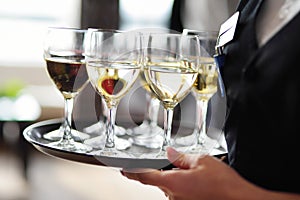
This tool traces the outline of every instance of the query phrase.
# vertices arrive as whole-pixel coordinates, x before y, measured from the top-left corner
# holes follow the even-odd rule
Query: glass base
[[[149,134],[151,134],[155,133],[153,134],[163,133],[163,129],[160,127],[156,125],[152,125],[147,121],[143,121],[143,123],[138,126],[127,130],[127,134],[131,136],[135,136]]]
[[[130,157],[128,153],[122,152],[122,151],[115,148],[110,148],[104,147],[103,149],[94,151],[91,153],[92,155],[97,156],[114,157],[117,158],[128,158]],[[105,164],[105,161],[101,161],[104,162]]]
[[[127,133],[126,129],[121,126],[115,125],[115,135],[118,136],[123,136],[127,134]]]
[[[95,149],[102,150],[100,149],[105,149],[106,138],[104,134],[102,135],[101,135],[88,139],[84,141],[84,144],[88,145],[94,148]],[[128,140],[117,137],[115,137],[115,148],[118,150],[125,150],[132,146],[132,142]]]
[[[151,149],[157,149],[162,147],[163,141],[164,139],[162,134],[154,134],[150,135],[144,134],[146,135],[140,135],[133,137],[132,137],[128,140],[132,141],[132,143],[138,146],[140,146]]]
[[[82,130],[85,132],[91,134],[101,135],[105,133],[106,127],[105,123],[101,121],[99,122],[98,122],[87,127]],[[120,126],[115,125],[115,135],[118,136],[123,136],[127,134],[127,133],[126,129]]]
[[[209,137],[210,136],[205,135],[200,136],[200,139],[197,138],[197,134],[195,132],[190,135],[182,137],[176,138],[174,141],[176,145],[183,146],[213,146],[213,148],[220,148],[220,145],[218,141]]]
[[[63,135],[63,128],[60,128],[60,129],[52,131],[43,135],[43,138],[50,141],[57,141],[61,140],[61,139]],[[77,142],[81,142],[91,137],[90,136],[90,135],[86,133],[84,133],[74,129],[71,129],[71,134],[73,139]]]
[[[90,146],[79,142],[77,142],[73,140],[69,141],[70,140],[60,140],[60,141],[48,143],[47,145],[53,148],[54,148],[71,152],[83,153],[87,153],[92,151],[94,149]]]
[[[220,145],[218,141],[207,136],[200,138],[200,142],[196,137],[196,134],[192,134],[190,135],[178,138],[176,138],[175,142],[177,150],[184,153],[195,154],[209,154],[215,149],[221,148],[220,147]]]
[[[89,126],[84,128],[83,130],[85,133],[97,135],[103,135],[101,134],[105,133],[105,126],[104,122],[100,121],[100,122],[95,123]]]
[[[152,125],[150,124],[146,121],[144,121],[141,125],[127,130],[129,136],[130,135],[131,136],[130,140],[131,140],[133,144],[140,146],[146,147],[147,148],[154,149],[161,148],[163,141],[163,129],[160,127],[156,125]]]

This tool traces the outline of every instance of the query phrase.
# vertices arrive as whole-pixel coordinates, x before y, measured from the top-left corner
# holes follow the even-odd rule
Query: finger
[[[177,192],[175,191],[179,191],[182,186],[182,183],[189,182],[191,177],[189,174],[190,172],[186,170],[177,170],[176,169],[172,170],[163,171],[157,170],[153,170],[150,172],[142,173],[138,173],[125,171],[121,171],[122,175],[130,179],[138,181],[144,184],[155,186],[165,190],[165,191],[169,191],[168,194],[173,194]]]
[[[193,155],[189,155],[181,153],[177,151],[173,148],[172,147],[168,147],[167,150],[167,155],[170,162],[175,166],[182,169],[188,169],[192,168],[196,165],[198,157],[199,156]]]
[[[121,173],[124,176],[130,179],[138,181],[144,184],[147,184],[157,186],[163,185],[163,178],[161,172],[162,171],[156,170],[148,170],[145,172],[136,172],[138,171],[131,172],[127,170],[122,170]]]

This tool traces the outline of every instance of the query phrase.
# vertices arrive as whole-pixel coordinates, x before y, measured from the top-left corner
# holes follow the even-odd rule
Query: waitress
[[[300,135],[300,124],[297,120],[300,112],[300,23],[300,0],[241,0],[237,9],[239,13],[233,39],[226,42],[222,48],[225,58],[224,65],[220,68],[226,91],[228,111],[224,130],[228,147],[227,163],[210,156],[201,156],[182,154],[171,148],[167,149],[169,159],[179,169],[166,171],[153,170],[146,173],[135,173],[121,172],[127,177],[147,184],[156,186],[163,190],[168,197],[173,200],[187,199],[192,200],[215,200],[220,199],[225,200],[246,199],[261,200],[300,200],[300,163],[298,159],[300,151],[299,147]]]

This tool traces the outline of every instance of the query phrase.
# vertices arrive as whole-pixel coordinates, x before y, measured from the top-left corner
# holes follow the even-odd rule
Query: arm
[[[178,200],[182,199],[189,200],[209,200],[213,199],[232,200],[283,200],[281,199],[290,200],[300,200],[300,195],[270,191],[264,189],[254,185],[244,179],[235,171],[223,162],[220,160],[211,156],[204,156],[188,155],[179,153],[170,147],[168,150],[168,158],[172,163],[180,169],[177,169],[165,171],[151,170],[150,172],[142,173],[133,173],[122,171],[122,174],[128,178],[139,181],[144,184],[154,185],[158,187],[166,193],[171,199]]]

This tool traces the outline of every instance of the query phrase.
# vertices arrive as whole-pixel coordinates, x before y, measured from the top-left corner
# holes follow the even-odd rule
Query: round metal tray
[[[52,119],[49,120],[38,122],[29,126],[24,130],[23,135],[25,139],[29,142],[38,150],[48,155],[60,158],[83,163],[104,166],[130,169],[131,168],[145,168],[166,169],[170,169],[175,167],[167,159],[163,158],[146,158],[142,156],[137,156],[139,151],[145,151],[145,148],[141,147],[133,147],[128,150],[124,150],[123,154],[129,156],[116,157],[96,155],[93,152],[89,153],[83,153],[67,151],[66,150],[54,148],[49,145],[50,141],[43,138],[43,135],[51,131],[55,130],[59,128],[61,124],[61,119]],[[218,157],[225,155],[227,151],[219,151],[211,154]],[[137,152],[135,154],[131,152]]]

